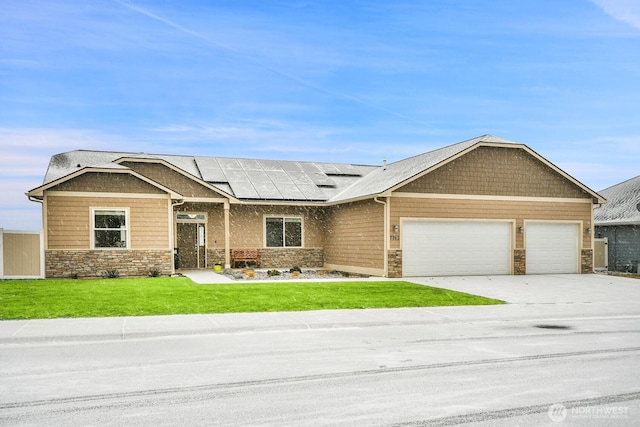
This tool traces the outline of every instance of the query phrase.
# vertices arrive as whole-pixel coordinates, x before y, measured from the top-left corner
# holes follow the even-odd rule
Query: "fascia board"
[[[86,167],[77,171],[29,191],[26,196],[37,198],[40,198],[44,196],[44,191],[55,186],[75,178],[89,172],[118,173],[128,174],[133,176],[171,195],[171,199],[182,199],[184,196],[150,179],[131,170],[125,169],[93,168],[91,167]]]

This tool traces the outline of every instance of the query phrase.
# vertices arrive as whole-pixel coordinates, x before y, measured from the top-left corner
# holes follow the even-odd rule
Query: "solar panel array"
[[[288,161],[241,159],[224,158],[196,157],[195,160],[203,180],[215,184],[228,183],[237,199],[297,200],[320,201],[328,199],[321,187],[337,187],[329,175],[362,176],[361,172],[350,165],[338,165]]]

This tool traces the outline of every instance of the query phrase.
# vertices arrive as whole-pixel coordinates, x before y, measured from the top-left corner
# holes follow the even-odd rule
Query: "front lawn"
[[[131,316],[244,312],[293,311],[336,309],[384,308],[499,304],[503,302],[473,295],[400,281],[291,282],[267,283],[243,283],[207,285],[198,285],[186,278],[149,278],[78,280],[14,280],[0,281],[0,319],[24,319],[45,318]]]

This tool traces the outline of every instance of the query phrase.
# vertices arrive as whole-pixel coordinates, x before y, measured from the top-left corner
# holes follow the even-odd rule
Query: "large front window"
[[[266,247],[302,247],[302,218],[298,217],[265,217],[266,243]]]
[[[127,248],[127,214],[126,210],[116,209],[93,209],[93,236],[94,248]]]

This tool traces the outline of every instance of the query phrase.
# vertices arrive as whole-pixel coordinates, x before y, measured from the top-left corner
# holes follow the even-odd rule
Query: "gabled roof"
[[[598,192],[607,198],[607,204],[602,206],[595,210],[594,215],[594,221],[596,225],[617,225],[640,224],[640,176],[628,180]]]
[[[164,155],[135,153],[76,150],[52,156],[43,184],[29,192],[28,196],[41,197],[42,191],[84,173],[98,170],[118,172],[133,171],[126,166],[127,162],[156,163],[165,165],[185,175],[234,199],[250,201],[289,201],[319,203],[325,202],[378,167],[372,166],[332,163],[265,160],[195,156]]]
[[[488,134],[383,166],[336,163],[308,162],[193,156],[187,156],[77,150],[52,156],[43,185],[29,192],[30,197],[41,195],[43,190],[78,175],[82,171],[89,171],[95,169],[123,172],[131,169],[126,166],[126,162],[156,162],[172,168],[189,177],[228,196],[241,201],[281,202],[290,201],[301,203],[340,203],[389,194],[393,190],[414,180],[480,146],[497,146],[524,149],[581,188],[600,203],[605,203],[603,198],[577,181],[524,145],[489,135]]]
[[[517,144],[507,140],[488,135],[479,137],[445,147],[390,164],[385,167],[380,167],[346,190],[334,197],[331,201],[340,201],[360,198],[380,194],[393,189],[426,172],[445,161],[456,157],[470,148],[480,143],[496,143]]]

